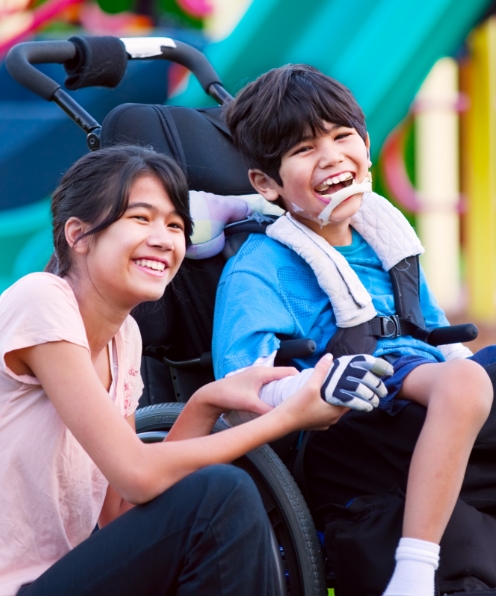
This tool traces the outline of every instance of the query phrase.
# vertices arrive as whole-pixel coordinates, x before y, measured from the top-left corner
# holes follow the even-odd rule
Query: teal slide
[[[286,63],[302,62],[311,64],[342,82],[352,90],[365,112],[372,143],[372,158],[376,157],[386,136],[405,115],[420,85],[437,59],[457,53],[470,31],[482,17],[492,0],[254,0],[245,15],[231,35],[224,40],[207,46],[205,52],[219,74],[227,89],[234,93],[263,72]],[[38,270],[47,259],[50,251],[47,204],[42,203],[2,212],[0,224],[0,246],[5,257],[0,272],[0,291],[20,276],[32,270]],[[192,76],[185,92],[175,98],[172,103],[197,107],[207,104],[208,100]]]
[[[342,82],[351,89],[365,113],[372,143],[372,154],[376,156],[387,135],[404,117],[417,91],[433,65],[440,57],[456,55],[471,30],[483,16],[492,0],[253,0],[246,14],[229,37],[204,49],[228,90],[234,93],[263,72],[286,63],[308,63]],[[205,104],[205,96],[193,79],[183,94],[174,99],[174,103],[193,106]]]

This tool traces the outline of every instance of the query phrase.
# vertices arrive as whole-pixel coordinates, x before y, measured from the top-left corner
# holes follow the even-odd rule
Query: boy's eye
[[[338,132],[335,137],[336,140],[343,139],[352,135],[353,134],[352,131],[348,130],[342,130]]]
[[[147,216],[143,215],[134,215],[131,217],[140,221],[144,221],[148,222],[149,220],[149,218]]]
[[[172,223],[168,224],[168,227],[182,231],[184,231],[184,224],[183,224],[179,222],[170,222]]]

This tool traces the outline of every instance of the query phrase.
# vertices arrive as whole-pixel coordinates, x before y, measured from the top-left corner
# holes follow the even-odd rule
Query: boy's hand
[[[381,377],[393,375],[394,369],[386,360],[368,355],[353,355],[351,356],[342,356],[336,359],[330,371],[321,388],[321,396],[328,404],[344,406],[355,410],[370,411],[379,405],[379,400],[388,394]]]
[[[342,416],[348,412],[350,408],[327,404],[321,397],[321,388],[333,365],[333,360],[331,354],[325,354],[317,363],[307,380],[295,393],[275,408],[273,414],[278,416],[279,418],[289,416],[290,426],[287,432],[295,430],[324,430],[337,422]]]

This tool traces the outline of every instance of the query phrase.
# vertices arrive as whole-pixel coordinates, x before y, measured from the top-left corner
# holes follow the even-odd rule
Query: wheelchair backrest
[[[240,195],[253,193],[244,160],[232,143],[229,132],[222,119],[222,108],[200,109],[158,105],[124,104],[109,112],[102,125],[101,146],[129,143],[148,146],[175,159],[186,174],[190,190],[200,190],[225,195]],[[176,399],[183,402],[199,386],[213,379],[211,369],[192,368],[184,372],[171,368],[170,375],[174,382],[172,387],[163,370],[157,370],[157,364],[146,359],[157,349],[170,360],[179,361],[194,359],[211,350],[213,319],[216,289],[225,261],[222,254],[202,260],[186,259],[160,301],[140,305],[133,313],[140,327],[145,353],[144,370],[150,395],[146,396],[144,402],[174,401],[169,393],[174,390]],[[167,395],[154,397],[154,385],[163,389],[165,383]],[[162,378],[154,383],[157,374]]]
[[[242,156],[234,147],[231,141],[229,132],[222,118],[222,108],[209,108],[197,110],[189,108],[159,105],[124,104],[110,111],[102,124],[101,139],[102,146],[127,143],[150,146],[157,151],[173,157],[181,166],[187,177],[190,190],[198,190],[226,195],[237,195],[250,194],[254,192],[247,175],[247,167]]]

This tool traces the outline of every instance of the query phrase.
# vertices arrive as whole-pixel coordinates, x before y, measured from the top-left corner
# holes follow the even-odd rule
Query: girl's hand
[[[276,408],[275,412],[290,418],[289,423],[293,430],[324,430],[339,420],[350,408],[328,404],[321,398],[321,388],[333,362],[332,354],[326,354],[317,363],[309,380],[297,391]]]
[[[211,407],[212,415],[216,419],[223,413],[233,410],[241,410],[263,415],[273,409],[258,397],[262,386],[273,381],[299,373],[294,367],[270,367],[258,366],[249,368],[244,371],[209,384],[197,391],[194,398]]]
[[[221,414],[234,410],[241,410],[263,415],[273,409],[259,398],[259,393],[262,385],[289,375],[297,375],[297,370],[291,367],[282,367],[272,368],[260,366],[250,368],[240,373],[225,378],[201,387],[187,402],[181,414],[168,435],[166,441],[175,441],[208,435]]]

